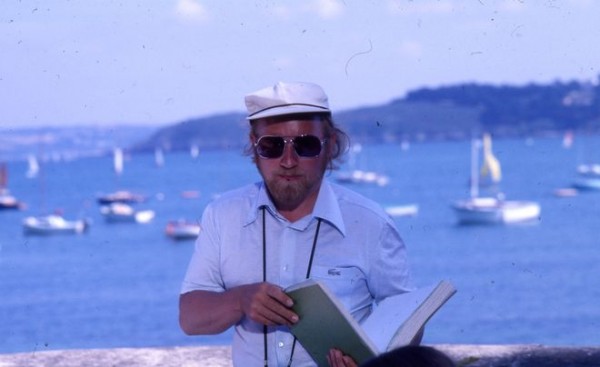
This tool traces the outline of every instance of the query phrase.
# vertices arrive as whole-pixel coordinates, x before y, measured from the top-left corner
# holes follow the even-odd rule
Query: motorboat
[[[18,199],[10,194],[7,189],[0,189],[0,210],[7,209],[22,209],[24,206],[24,204],[18,200]]]
[[[66,234],[80,234],[86,231],[89,226],[89,222],[83,219],[73,220],[67,220],[59,214],[52,214],[51,215],[41,216],[28,216],[22,221],[24,233],[28,235],[43,235]]]
[[[600,164],[582,164],[577,167],[577,176],[572,186],[580,190],[600,190]]]
[[[154,210],[136,210],[131,206],[127,204],[118,202],[107,205],[100,206],[100,211],[107,222],[112,223],[126,222],[137,223],[146,223],[150,221],[154,218],[155,214]]]
[[[144,202],[146,198],[142,195],[141,195],[124,190],[120,190],[115,192],[103,195],[98,196],[97,200],[99,204],[103,204],[103,205],[115,203],[121,203],[128,204]]]
[[[405,205],[393,205],[384,207],[385,211],[392,217],[400,217],[413,216],[417,215],[419,210],[418,205],[414,204],[407,204]]]
[[[169,221],[165,228],[165,234],[169,237],[173,239],[178,240],[195,239],[199,234],[201,230],[200,224],[196,222],[189,221],[183,220],[179,220],[175,221]]]

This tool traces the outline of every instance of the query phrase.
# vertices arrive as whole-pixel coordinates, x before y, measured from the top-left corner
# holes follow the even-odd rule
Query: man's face
[[[291,211],[303,207],[312,208],[316,200],[322,179],[325,172],[330,154],[332,141],[328,140],[323,144],[320,154],[316,157],[301,157],[297,153],[292,142],[288,139],[303,135],[313,135],[321,140],[325,140],[323,122],[317,118],[291,117],[294,119],[263,119],[253,122],[253,133],[250,137],[253,144],[257,142],[262,136],[270,136],[285,137],[287,142],[285,143],[282,155],[276,158],[262,158],[255,152],[255,159],[258,169],[266,184],[272,199],[279,210]]]

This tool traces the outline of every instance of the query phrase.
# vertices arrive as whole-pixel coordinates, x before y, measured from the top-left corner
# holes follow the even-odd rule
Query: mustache
[[[277,176],[285,175],[290,176],[303,176],[304,174],[304,173],[298,170],[278,170],[273,172],[273,174]]]

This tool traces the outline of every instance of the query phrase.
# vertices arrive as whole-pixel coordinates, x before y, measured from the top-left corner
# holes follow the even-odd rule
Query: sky
[[[95,126],[125,124],[161,126],[215,114],[244,111],[244,95],[279,81],[310,81],[321,85],[327,92],[333,111],[383,104],[405,96],[411,90],[469,83],[508,85],[544,84],[572,81],[597,83],[600,72],[600,1],[592,0],[310,0],[294,1],[210,0],[1,0],[0,5],[0,128],[43,126]]]

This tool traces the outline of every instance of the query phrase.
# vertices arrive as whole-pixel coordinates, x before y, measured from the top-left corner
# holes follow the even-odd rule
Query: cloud
[[[198,21],[202,22],[207,20],[209,18],[208,13],[206,9],[202,4],[195,0],[178,0],[176,5],[175,12],[180,18],[187,20],[194,21]]]
[[[344,8],[342,2],[338,0],[314,0],[311,5],[311,10],[315,12],[320,17],[326,19],[330,19],[335,18],[339,16],[343,13]]]

